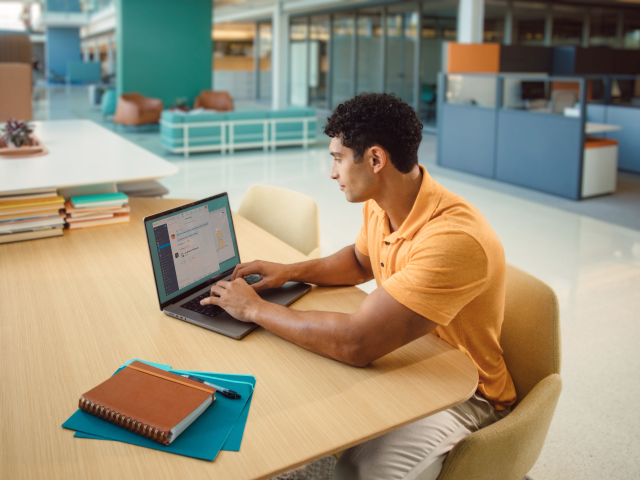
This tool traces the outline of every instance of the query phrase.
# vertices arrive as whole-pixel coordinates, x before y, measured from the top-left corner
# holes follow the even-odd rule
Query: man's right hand
[[[257,291],[270,288],[276,288],[280,287],[290,280],[290,270],[288,265],[286,265],[257,260],[252,262],[237,264],[232,275],[232,281],[238,278],[243,278],[249,275],[254,274],[260,275],[261,280],[251,286]]]

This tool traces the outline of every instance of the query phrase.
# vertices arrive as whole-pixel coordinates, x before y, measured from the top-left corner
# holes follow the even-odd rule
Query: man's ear
[[[370,159],[371,165],[372,163],[374,173],[377,173],[381,171],[387,163],[388,159],[386,151],[380,146],[375,145],[369,148]]]

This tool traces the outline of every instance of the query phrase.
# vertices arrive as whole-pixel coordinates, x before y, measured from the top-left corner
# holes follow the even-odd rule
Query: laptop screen
[[[154,272],[161,304],[176,297],[194,287],[235,267],[240,262],[227,194],[203,200],[203,201],[163,216],[146,220],[145,226],[150,248]]]

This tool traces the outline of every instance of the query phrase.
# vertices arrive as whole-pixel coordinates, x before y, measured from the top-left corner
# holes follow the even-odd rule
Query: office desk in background
[[[0,245],[0,382],[2,448],[0,478],[14,479],[29,478],[93,479],[112,478],[266,479],[465,401],[475,391],[478,377],[473,363],[460,351],[430,334],[361,369],[345,365],[304,350],[260,328],[240,342],[165,315],[159,310],[141,217],[182,204],[186,201],[131,198],[132,223],[65,232],[63,237]],[[72,438],[74,433],[59,426],[76,410],[79,395],[108,378],[122,363],[133,357],[187,369],[256,375],[257,385],[240,453],[223,451],[213,463],[201,461],[116,442]],[[260,258],[288,264],[307,257],[236,214],[234,220],[242,261]],[[355,312],[367,294],[354,287],[315,288],[290,308]]]
[[[586,122],[585,127],[585,133],[590,135],[594,134],[598,134],[622,130],[622,127],[618,125],[613,125],[600,123],[590,122]]]
[[[64,189],[91,187],[86,193],[103,193],[115,190],[116,183],[135,182],[153,180],[174,174],[179,170],[176,166],[138,146],[107,129],[89,120],[59,120],[55,121],[34,121],[34,133],[43,143],[49,151],[47,155],[26,159],[5,159],[0,161],[0,195],[6,195],[32,192],[44,188],[63,190],[61,194],[66,197],[76,194],[84,194],[83,189],[65,193]]]

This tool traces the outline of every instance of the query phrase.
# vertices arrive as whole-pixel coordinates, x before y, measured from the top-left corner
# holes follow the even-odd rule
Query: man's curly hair
[[[327,124],[324,129],[325,134],[333,138],[341,136],[341,144],[353,150],[356,163],[362,160],[365,150],[375,145],[382,147],[389,155],[392,163],[397,170],[403,173],[409,173],[418,162],[417,152],[422,138],[422,126],[413,108],[392,94],[366,93],[358,96],[339,105],[328,119]]]

